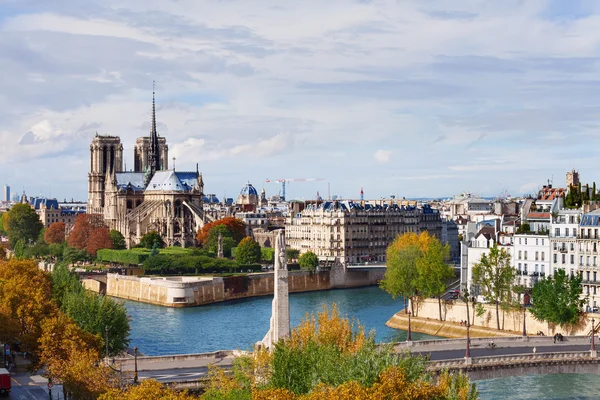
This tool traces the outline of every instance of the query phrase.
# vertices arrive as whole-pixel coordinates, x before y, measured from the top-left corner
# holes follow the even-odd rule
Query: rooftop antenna
[[[175,172],[176,162],[176,157],[173,157],[173,169]]]
[[[328,182],[328,200],[331,200],[330,189],[330,182]]]

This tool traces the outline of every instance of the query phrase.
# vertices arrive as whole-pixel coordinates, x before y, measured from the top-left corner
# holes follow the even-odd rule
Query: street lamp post
[[[411,332],[411,316],[412,314],[410,310],[408,313],[408,331],[407,340],[408,342],[412,341]]]
[[[524,303],[523,305],[523,337],[527,337],[526,326],[526,308]]]
[[[137,358],[138,348],[136,347],[135,346],[133,350],[134,352],[134,383],[137,384],[138,382],[138,371]]]
[[[471,358],[470,351],[470,324],[471,323],[467,322],[467,335],[466,346],[466,350],[465,357],[467,360]]]
[[[593,352],[595,352],[595,321],[592,317],[592,321],[591,340],[591,349],[589,349]]]

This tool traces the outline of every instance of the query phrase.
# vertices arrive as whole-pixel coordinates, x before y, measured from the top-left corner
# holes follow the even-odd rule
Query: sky
[[[575,167],[584,183],[598,180],[600,101],[600,1],[557,0],[349,1],[173,0],[0,0],[0,185],[9,184],[14,192],[86,200],[89,146],[95,133],[121,136],[127,168],[132,168],[134,139],[149,133],[153,80],[156,84],[158,132],[166,137],[176,170],[195,170],[198,163],[208,193],[235,198],[246,181],[272,195],[282,187],[265,179],[319,178],[323,180],[289,183],[287,197],[313,199],[317,192],[358,199],[362,187],[366,198],[399,197],[445,197],[465,191],[484,196],[530,194],[550,180],[555,186],[565,186],[565,173]]]

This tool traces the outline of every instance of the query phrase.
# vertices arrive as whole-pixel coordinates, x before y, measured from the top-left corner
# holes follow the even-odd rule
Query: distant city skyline
[[[382,1],[278,2],[199,2],[191,0],[152,3],[129,0],[92,0],[76,5],[66,1],[8,0],[0,4],[0,51],[5,79],[0,81],[0,142],[4,143],[0,166],[0,182],[11,186],[13,192],[86,200],[89,165],[89,145],[95,133],[122,136],[127,169],[133,166],[133,141],[149,132],[153,79],[156,83],[158,131],[167,139],[178,170],[195,170],[196,162],[204,176],[205,192],[235,198],[246,181],[273,196],[280,188],[266,179],[315,177],[325,181],[289,184],[287,198],[326,197],[328,181],[333,195],[358,199],[362,186],[366,198],[399,197],[447,197],[465,191],[489,198],[506,192],[516,196],[535,192],[551,178],[555,186],[564,186],[566,171],[577,168],[584,183],[600,179],[596,171],[600,101],[597,97],[600,3],[585,1],[492,2],[442,1],[386,3]]]

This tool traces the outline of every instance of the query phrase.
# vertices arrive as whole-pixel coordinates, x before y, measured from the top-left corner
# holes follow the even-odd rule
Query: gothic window
[[[131,210],[133,208],[133,204],[132,200],[127,200],[127,210]]]

